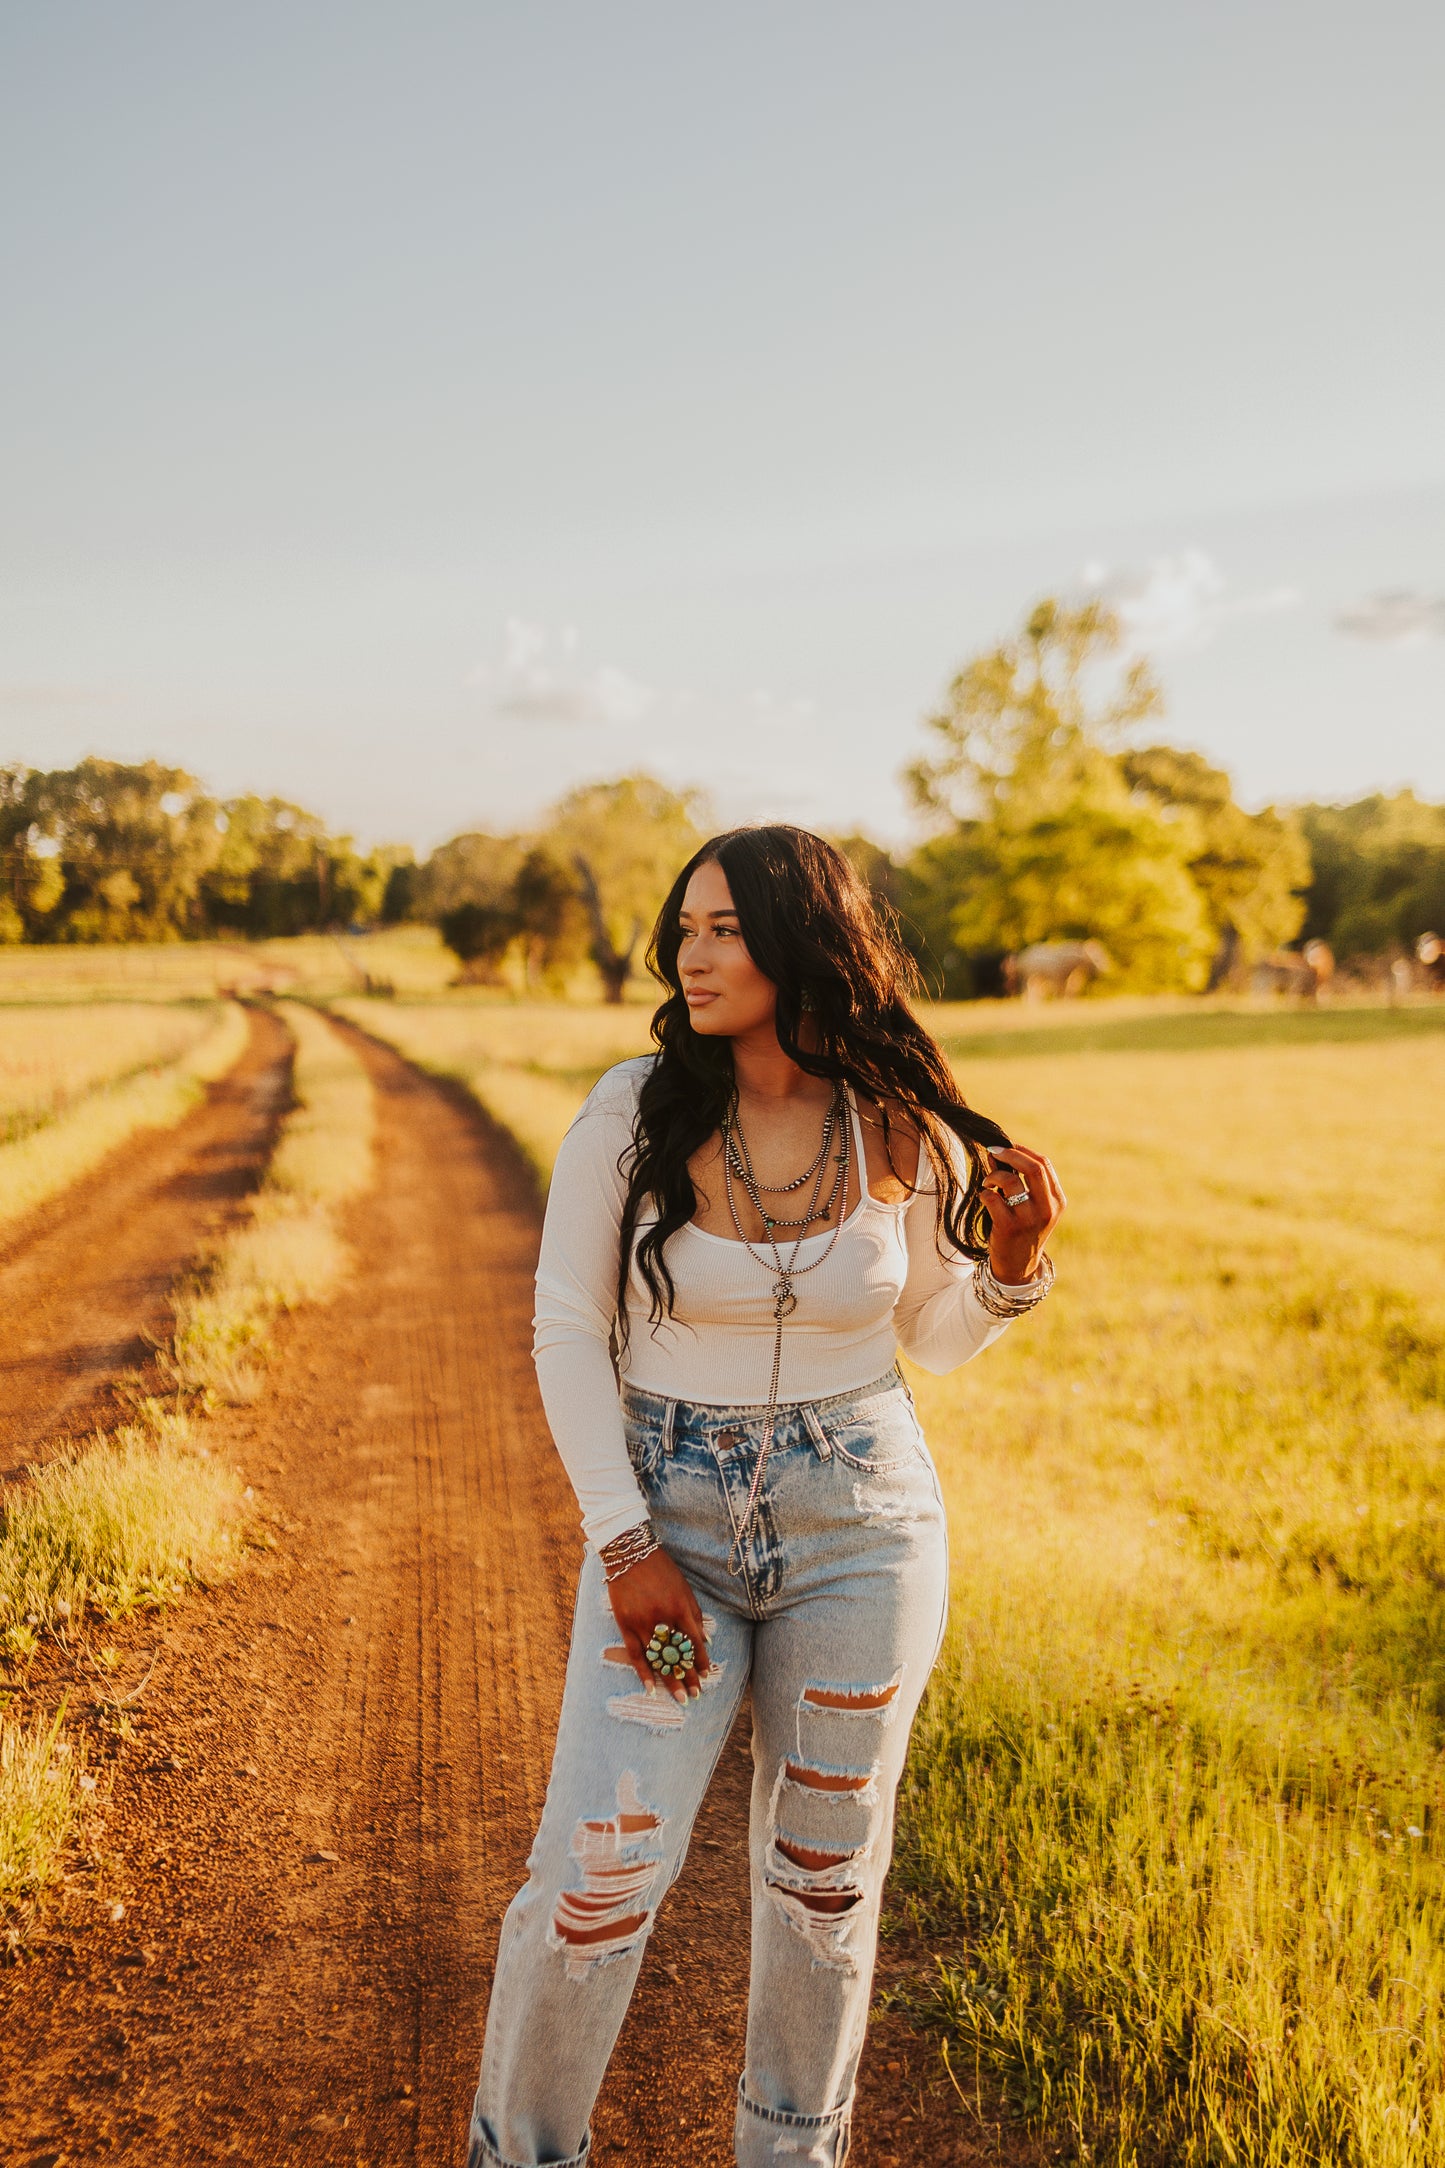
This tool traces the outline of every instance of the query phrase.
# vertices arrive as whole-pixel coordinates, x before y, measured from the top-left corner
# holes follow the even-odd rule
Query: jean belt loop
[[[827,1461],[832,1458],[832,1446],[814,1403],[803,1403],[802,1412],[805,1425],[820,1460]]]
[[[662,1449],[665,1458],[671,1458],[675,1450],[676,1422],[678,1403],[676,1399],[668,1398],[665,1402],[662,1433]]]

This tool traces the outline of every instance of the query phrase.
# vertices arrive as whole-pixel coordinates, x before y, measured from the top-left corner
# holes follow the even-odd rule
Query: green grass
[[[1187,1052],[1262,1046],[1351,1045],[1445,1033],[1445,1000],[1421,1006],[1304,1008],[1272,1007],[1229,1008],[1202,1004],[1192,1012],[1112,1016],[1094,1004],[1079,1004],[1065,1023],[1038,1022],[1007,1029],[943,1029],[940,1042],[952,1059],[963,1060],[1051,1056],[1084,1052]]]
[[[1434,2168],[1445,2156],[1445,1326],[1445,1040],[1439,1009],[1291,1011],[1081,1003],[1065,1022],[1010,1010],[1001,1030],[978,1030],[979,1009],[936,1012],[971,1098],[1055,1159],[1070,1199],[1052,1300],[975,1365],[913,1382],[949,1509],[954,1578],[951,1633],[917,1727],[902,1798],[893,1902],[913,1909],[945,1957],[904,1999],[940,2036],[962,2083],[977,2070],[1020,2118],[1108,2168]],[[599,1025],[596,1012],[478,1012],[378,1003],[401,1050],[467,1077],[501,1119],[508,1092],[542,1167],[593,1073],[645,1042],[645,1017]]]
[[[950,2040],[954,2066],[986,2068],[1022,2117],[1072,2136],[1080,2157],[1111,2163],[1322,2163],[1417,2168],[1445,2157],[1445,1546],[1438,1509],[1445,1472],[1445,1279],[1436,1231],[1445,1197],[1445,1039],[1428,1035],[1366,1044],[997,1059],[973,1093],[1025,1141],[1046,1141],[1071,1199],[1055,1297],[976,1366],[915,1385],[949,1508],[955,1571],[954,1625],[917,1731],[901,1810],[900,1883],[927,1922],[962,1949],[914,1999]]]

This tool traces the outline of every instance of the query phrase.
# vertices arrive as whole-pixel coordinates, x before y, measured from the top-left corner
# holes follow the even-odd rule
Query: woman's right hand
[[[644,1686],[663,1685],[680,1703],[699,1695],[701,1679],[709,1669],[702,1615],[687,1579],[665,1551],[659,1549],[607,1583],[607,1594],[630,1660]],[[646,1647],[657,1625],[679,1628],[694,1644],[694,1667],[681,1679],[662,1680],[647,1664]]]

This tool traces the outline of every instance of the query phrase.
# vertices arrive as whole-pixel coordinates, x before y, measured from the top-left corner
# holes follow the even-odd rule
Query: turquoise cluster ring
[[[694,1646],[691,1640],[679,1629],[660,1623],[655,1626],[646,1650],[646,1659],[651,1669],[664,1679],[679,1679],[693,1667]]]

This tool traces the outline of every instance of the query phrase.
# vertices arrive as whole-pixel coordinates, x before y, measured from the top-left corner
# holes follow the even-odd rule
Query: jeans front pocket
[[[883,1397],[844,1406],[822,1419],[824,1432],[835,1455],[845,1464],[858,1472],[880,1474],[900,1469],[926,1458],[921,1432],[909,1398],[900,1390]]]

